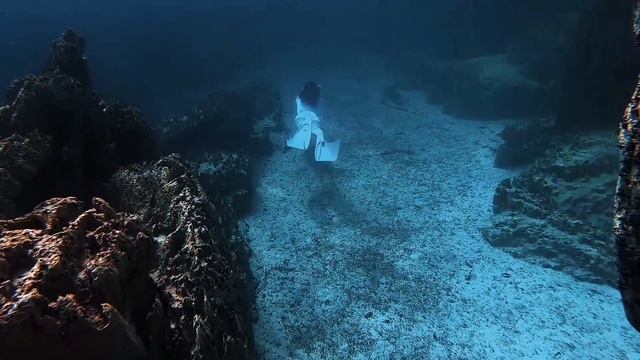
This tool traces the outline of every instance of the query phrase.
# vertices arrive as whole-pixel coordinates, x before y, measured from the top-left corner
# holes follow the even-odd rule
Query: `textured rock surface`
[[[613,206],[613,191],[618,160],[614,139],[607,133],[565,137],[564,142],[551,148],[530,168],[520,175],[502,182],[497,189],[494,198],[494,213],[491,227],[484,229],[483,234],[490,243],[516,256],[541,265],[567,272],[582,280],[615,285],[616,279],[614,250],[611,246],[611,217]]]
[[[50,56],[45,71],[48,72],[59,71],[65,74],[72,76],[86,86],[90,87],[90,81],[89,70],[86,57],[84,56],[85,51],[86,41],[78,34],[71,30],[67,30],[61,37],[54,42],[50,51]]]
[[[429,66],[425,66],[425,82],[430,99],[443,105],[445,112],[458,116],[473,118],[477,117],[487,118],[526,117],[544,114],[549,107],[545,102],[545,87],[527,76],[523,71],[521,67],[510,63],[505,55],[483,57],[457,62],[449,62],[445,63],[431,62]]]
[[[197,172],[200,182],[210,198],[222,197],[233,205],[234,210],[240,215],[250,212],[254,194],[253,174],[248,156],[242,154],[219,152],[205,155],[204,161],[197,164]]]
[[[20,218],[0,222],[0,359],[66,358],[77,359],[255,359],[251,318],[252,309],[244,235],[239,231],[229,205],[220,199],[208,200],[191,169],[176,157],[167,157],[154,164],[132,166],[117,173],[113,181],[120,205],[128,211],[139,213],[139,217],[114,211],[104,200],[94,199],[91,208],[85,211],[82,202],[74,198],[53,198],[41,204],[32,212]]]
[[[579,123],[581,128],[606,129],[615,127],[635,83],[634,79],[640,62],[639,52],[633,49],[633,36],[629,30],[632,19],[632,0],[622,1],[597,0],[593,1],[562,1],[546,0],[523,2],[494,0],[481,2],[458,1],[442,2],[442,7],[450,9],[457,20],[456,30],[446,25],[447,37],[437,32],[425,31],[425,50],[437,44],[436,48],[420,53],[401,54],[394,68],[406,76],[398,82],[400,86],[428,90],[432,99],[442,104],[449,113],[466,117],[530,117],[552,114],[558,114],[558,124],[568,131],[574,131]],[[414,24],[418,30],[427,15],[417,11],[418,24]],[[422,5],[417,4],[405,5],[416,9]],[[390,7],[404,7],[389,2]],[[499,77],[491,73],[496,69]]]
[[[153,234],[159,244],[160,264],[154,275],[160,292],[154,308],[155,320],[154,329],[159,329],[152,337],[163,339],[162,346],[152,349],[153,356],[181,359],[236,359],[253,358],[255,354],[251,321],[251,306],[253,302],[249,292],[248,265],[244,236],[238,229],[230,205],[218,198],[208,199],[191,168],[183,163],[177,156],[168,156],[153,164],[135,165],[117,172],[113,179],[119,205],[125,211],[140,214],[153,230]]]
[[[614,228],[615,240],[618,258],[619,284],[626,315],[631,324],[640,332],[640,211],[640,175],[638,167],[640,154],[640,149],[638,145],[640,141],[640,82],[625,113],[624,119],[621,124],[618,138],[621,154],[619,177],[615,203]]]
[[[203,153],[215,151],[221,151],[261,155],[268,154],[270,150],[269,132],[281,130],[282,126],[282,108],[278,92],[274,87],[267,85],[257,85],[234,91],[216,91],[210,94],[207,98],[191,115],[166,121],[161,127],[163,153],[179,152],[189,160],[200,159]]]
[[[541,119],[537,120],[533,120],[525,124],[511,125],[506,127],[500,134],[504,142],[498,149],[496,153],[495,166],[501,168],[510,168],[528,165],[534,162],[538,157],[542,156],[545,152],[554,142],[554,121],[547,119]]]
[[[29,75],[14,81],[7,90],[5,107],[0,108],[0,138],[4,148],[0,153],[0,171],[4,177],[13,179],[15,192],[0,199],[0,215],[13,216],[27,211],[40,202],[53,196],[77,196],[83,199],[89,199],[99,191],[101,184],[122,165],[153,158],[156,153],[154,140],[140,113],[134,109],[117,104],[106,105],[97,94],[89,90],[83,39],[73,32],[68,32],[53,45],[47,71],[41,75]],[[19,149],[15,148],[18,142],[24,143]],[[20,168],[9,164],[19,164]]]
[[[33,179],[51,156],[51,143],[50,138],[42,135],[39,132],[35,131],[25,136],[17,135],[12,135],[0,140],[0,218],[6,218],[16,212],[15,203],[20,194],[29,191],[22,186]]]
[[[94,199],[91,208],[85,211],[82,203],[75,198],[53,198],[41,204],[32,212],[20,218],[0,222],[0,359],[141,359],[149,357],[143,340],[150,330],[145,318],[153,305],[154,287],[149,274],[155,262],[154,241],[140,221],[129,215],[115,212],[104,200]]]
[[[282,129],[282,106],[278,91],[272,86],[263,84],[250,86],[236,91],[217,91],[212,93],[191,115],[167,120],[161,126],[161,145],[163,154],[179,153],[196,168],[202,185],[209,197],[214,198],[220,195],[232,202],[237,213],[241,215],[248,213],[252,206],[254,191],[254,165],[257,159],[272,153],[274,145],[271,138]]]

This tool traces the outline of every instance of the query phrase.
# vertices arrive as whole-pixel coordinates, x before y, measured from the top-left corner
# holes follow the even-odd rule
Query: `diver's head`
[[[313,108],[317,108],[320,103],[320,94],[321,86],[313,81],[308,81],[305,85],[301,92],[300,91],[299,97],[304,104]]]

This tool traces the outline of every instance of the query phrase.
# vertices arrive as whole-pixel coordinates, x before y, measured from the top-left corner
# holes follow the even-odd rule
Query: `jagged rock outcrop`
[[[15,203],[18,199],[19,195],[29,190],[22,186],[27,183],[36,176],[38,172],[45,164],[51,155],[51,138],[41,135],[37,130],[24,136],[15,134],[0,140],[0,218],[6,218],[16,212]]]
[[[282,130],[282,106],[278,91],[272,85],[258,84],[235,91],[215,91],[190,115],[165,121],[161,126],[161,145],[163,154],[179,153],[196,168],[205,191],[212,198],[222,196],[233,203],[237,214],[247,214],[251,209],[254,192],[254,163],[260,158],[270,154],[274,147],[273,137]]]
[[[47,64],[45,68],[45,73],[58,71],[68,75],[78,80],[87,87],[90,87],[90,79],[89,70],[85,53],[86,44],[85,39],[75,32],[71,30],[67,30],[60,39],[55,41],[50,51],[50,56]]]
[[[640,175],[638,171],[640,135],[640,81],[639,81],[624,114],[623,119],[619,126],[618,143],[620,150],[620,158],[619,175],[615,200],[613,232],[615,236],[615,246],[617,253],[617,266],[619,275],[618,284],[627,319],[636,330],[640,331],[640,218],[639,214],[640,206],[638,194],[640,190]],[[633,29],[637,46],[640,46],[640,1],[636,0],[633,18]]]
[[[250,160],[248,156],[234,153],[218,152],[206,154],[202,162],[196,163],[196,171],[199,176],[200,182],[209,197],[222,197],[231,203],[236,213],[240,215],[249,213],[252,208],[253,204],[254,187],[255,175],[250,165]]]
[[[154,321],[152,338],[163,339],[151,351],[154,358],[180,359],[249,359],[255,357],[251,320],[252,305],[248,264],[244,235],[238,231],[231,205],[218,197],[208,199],[191,167],[182,162],[178,156],[174,155],[162,159],[154,164],[135,164],[116,173],[113,178],[114,191],[120,208],[128,212],[139,214],[150,227],[159,244],[160,264],[153,276],[159,289],[158,299],[154,306]]]
[[[39,205],[30,214],[11,220],[0,221],[0,359],[31,359],[44,357],[55,359],[250,359],[256,358],[252,330],[252,301],[245,236],[238,230],[231,206],[220,198],[209,201],[192,170],[175,155],[151,164],[132,165],[113,176],[114,200],[130,213],[117,213],[103,200],[95,198],[88,210],[77,198],[53,198]]]
[[[618,138],[621,156],[618,184],[616,194],[614,218],[614,226],[615,242],[617,253],[619,277],[618,285],[621,293],[625,311],[628,321],[640,332],[640,195],[640,175],[638,167],[640,154],[640,81],[625,113],[624,119],[620,126]]]
[[[423,66],[424,87],[429,95],[429,99],[443,106],[444,111],[453,115],[468,118],[494,118],[527,117],[546,114],[550,107],[545,93],[548,89],[542,84],[528,77],[523,71],[522,67],[509,62],[505,55],[495,55],[454,62],[426,62]]]
[[[529,165],[544,154],[549,147],[558,142],[562,141],[560,136],[555,135],[554,128],[555,122],[551,119],[538,119],[522,124],[510,125],[504,128],[500,135],[504,142],[497,150],[495,160],[495,166],[501,168],[511,168]]]
[[[30,152],[0,151],[0,168],[5,177],[13,179],[15,192],[0,199],[0,215],[13,216],[27,211],[40,202],[53,196],[77,196],[85,200],[100,192],[100,185],[121,166],[155,157],[156,153],[155,141],[149,128],[137,110],[117,104],[113,105],[105,104],[97,93],[90,91],[84,55],[84,39],[69,30],[53,45],[47,71],[40,75],[29,75],[13,81],[6,93],[6,106],[0,108],[0,138],[15,136],[14,140],[0,140],[6,150],[9,143],[15,143],[16,139],[31,138],[30,145],[21,147]],[[6,165],[12,163],[28,167],[30,171],[13,174],[20,169]],[[34,161],[27,165],[20,157],[28,155]],[[35,141],[37,131],[39,140]]]
[[[277,90],[273,86],[264,84],[251,86],[240,90],[234,91],[221,90],[212,92],[203,103],[198,106],[193,113],[185,117],[167,120],[161,126],[162,142],[161,142],[163,153],[180,153],[188,159],[199,159],[203,153],[218,151],[241,153],[247,153],[251,155],[268,155],[271,149],[270,132],[282,130],[282,107]]]
[[[0,359],[147,359],[150,355],[145,345],[151,328],[146,318],[154,304],[155,287],[149,275],[156,262],[155,243],[141,221],[128,214],[117,213],[103,200],[95,198],[90,208],[85,210],[83,203],[75,198],[53,198],[41,204],[28,214],[12,220],[0,221]]]
[[[247,158],[253,149],[247,149],[245,157],[234,156],[232,151],[199,155],[212,168],[202,165],[199,169],[209,180],[210,195],[203,191],[194,167],[174,155],[153,163],[124,166],[156,156],[156,140],[138,110],[118,104],[105,104],[98,95],[90,90],[83,39],[73,32],[68,32],[54,44],[45,74],[25,76],[13,82],[6,93],[7,105],[0,109],[0,217],[9,218],[52,196],[74,195],[68,198],[57,197],[47,200],[26,216],[0,222],[0,359],[29,359],[45,357],[55,359],[255,359],[251,320],[253,302],[244,234],[238,229],[234,210],[228,199],[244,197],[240,189],[249,188]],[[248,133],[236,133],[234,127],[246,111],[267,121],[277,122],[273,104],[280,99],[263,95],[253,99],[248,95],[229,105],[213,103],[205,112],[224,126],[208,128],[214,138],[219,130],[222,139],[235,134],[250,143],[253,135],[263,136],[271,124],[261,129],[252,117]],[[105,201],[95,198],[90,209],[85,209],[82,200],[105,195],[125,213],[116,213]],[[249,111],[235,106],[250,104]],[[198,145],[207,148],[204,136]]]
[[[516,177],[504,180],[497,188],[494,198],[494,214],[491,220],[491,226],[483,230],[484,237],[493,245],[501,248],[513,255],[534,263],[566,272],[581,280],[615,285],[617,277],[615,269],[615,253],[611,245],[611,234],[613,202],[612,190],[615,186],[618,157],[614,141],[608,133],[595,133],[587,135],[568,136],[552,147],[528,169]]]

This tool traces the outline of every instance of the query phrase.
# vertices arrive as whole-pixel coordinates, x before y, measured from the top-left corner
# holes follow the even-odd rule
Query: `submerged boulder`
[[[234,210],[240,215],[248,213],[252,210],[254,191],[254,174],[250,166],[250,160],[248,156],[243,154],[220,152],[206,154],[204,159],[196,164],[200,183],[210,198],[221,197],[233,205]]]
[[[511,168],[525,166],[534,162],[537,158],[541,157],[552,144],[560,138],[553,133],[555,122],[549,119],[540,119],[522,124],[510,125],[504,128],[500,135],[504,142],[498,149],[496,153],[495,166],[501,168]]]
[[[84,40],[74,33],[68,31],[53,46],[47,71],[40,75],[29,75],[16,80],[9,86],[6,95],[6,106],[0,108],[0,140],[5,151],[0,151],[0,171],[20,184],[11,195],[10,199],[0,200],[0,215],[13,216],[26,211],[40,202],[53,196],[77,196],[83,199],[89,199],[98,192],[101,184],[121,166],[155,157],[156,153],[155,138],[138,111],[127,106],[105,104],[98,94],[88,88],[84,55]],[[29,169],[28,174],[14,174],[19,168],[7,164],[26,164],[21,158],[28,148],[33,163],[26,165]],[[31,139],[28,146],[22,146],[23,152],[9,151],[9,145],[26,138]]]
[[[638,164],[640,160],[640,153],[638,145],[640,141],[640,81],[625,114],[624,119],[620,126],[618,138],[621,157],[618,183],[615,202],[614,223],[615,242],[617,253],[619,277],[618,285],[621,293],[625,311],[628,321],[640,332],[640,215],[640,205],[638,195],[640,191],[640,174],[638,170]],[[636,31],[640,34],[640,30]]]
[[[128,214],[117,213],[103,200],[95,198],[88,210],[77,198],[53,198],[39,205],[29,214],[12,220],[0,221],[0,359],[144,359],[149,357],[144,340],[151,329],[145,317],[151,310],[155,293],[154,285],[149,275],[156,262],[155,244],[148,231],[139,220]]]
[[[67,30],[61,37],[54,42],[51,48],[48,62],[44,72],[53,72],[58,71],[76,79],[87,87],[90,87],[90,79],[89,70],[85,54],[86,40],[73,30]]]
[[[164,154],[179,153],[196,168],[202,185],[209,197],[214,198],[221,196],[232,202],[237,213],[242,215],[248,213],[252,207],[254,192],[254,164],[261,158],[270,154],[274,147],[273,137],[278,136],[283,127],[282,120],[282,106],[277,89],[271,85],[259,84],[233,91],[214,91],[191,115],[167,120],[161,126],[161,147]]]
[[[180,153],[189,160],[200,159],[202,155],[209,152],[218,151],[245,153],[256,156],[269,155],[271,148],[270,133],[282,130],[282,106],[278,92],[272,85],[259,84],[233,91],[225,90],[214,91],[188,116],[166,120],[161,126],[161,143],[163,153],[167,154],[176,152]]]
[[[139,214],[148,225],[159,245],[158,251],[160,263],[153,275],[159,290],[158,299],[154,305],[153,338],[162,339],[152,346],[151,352],[154,358],[181,359],[249,359],[255,357],[252,328],[252,299],[245,236],[238,229],[232,206],[220,197],[210,199],[203,190],[192,168],[173,155],[162,159],[155,163],[137,164],[121,170],[115,174],[112,181],[120,208],[128,212]]]
[[[463,61],[445,62],[428,62],[424,69],[424,83],[431,100],[442,105],[444,111],[455,116],[470,118],[502,118],[529,117],[543,115],[549,112],[550,106],[548,99],[545,95],[546,87],[528,77],[520,66],[510,63],[505,55],[494,55],[481,57]]]
[[[607,132],[563,138],[561,142],[554,145],[528,169],[518,176],[503,181],[496,190],[493,206],[494,213],[491,219],[492,226],[483,230],[484,237],[493,245],[502,249],[515,256],[540,265],[566,272],[581,280],[615,285],[617,277],[615,269],[615,253],[611,245],[611,234],[613,202],[612,190],[615,186],[618,158],[614,140]]]
[[[27,185],[32,181],[43,168],[52,155],[52,146],[50,137],[45,136],[35,131],[24,136],[15,134],[0,140],[0,218],[7,218],[16,212],[16,203],[20,195],[28,191]]]
[[[138,163],[155,158],[157,149],[154,135],[137,110],[118,104],[105,104],[98,94],[91,91],[85,74],[84,39],[68,31],[53,47],[49,64],[44,74],[26,76],[13,82],[6,93],[7,105],[0,109],[0,218],[9,219],[40,203],[30,214],[10,220],[0,220],[0,359],[197,359],[252,359],[256,357],[251,323],[253,299],[245,236],[239,229],[231,200],[242,197],[242,188],[249,188],[246,156],[200,156],[201,162],[214,162],[215,168],[201,167],[200,174],[209,180],[210,194],[204,193],[193,165],[173,155],[154,163]],[[238,117],[225,117],[236,110],[243,114],[244,109],[221,106],[207,109],[212,117],[228,124],[221,129],[233,128]],[[251,114],[273,115],[267,97],[259,97],[266,105],[255,100]],[[103,200],[94,198],[86,209],[82,201],[96,196],[107,196],[123,213],[116,212]],[[257,122],[253,122],[249,137],[263,133]],[[220,133],[221,138],[234,133],[233,131]]]
[[[210,201],[200,186],[193,171],[175,155],[154,163],[134,165],[118,172],[113,178],[113,199],[129,213],[117,213],[106,201],[96,198],[88,209],[76,198],[53,198],[41,204],[25,216],[10,220],[0,220],[0,359],[31,359],[45,357],[53,359],[252,359],[256,357],[252,329],[252,291],[245,236],[239,230],[230,205],[220,198]]]

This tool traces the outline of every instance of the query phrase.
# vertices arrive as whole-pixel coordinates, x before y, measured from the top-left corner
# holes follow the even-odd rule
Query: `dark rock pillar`
[[[618,257],[619,285],[627,317],[633,326],[640,331],[640,191],[640,176],[639,172],[640,162],[640,130],[638,122],[640,117],[639,101],[640,97],[640,84],[639,84],[626,111],[618,136],[621,153],[621,160],[616,198],[614,218],[614,230]]]
[[[640,332],[640,188],[640,176],[639,172],[640,162],[640,130],[639,126],[640,112],[640,82],[632,97],[620,126],[618,138],[621,156],[618,185],[617,189],[614,216],[614,229],[617,253],[618,257],[619,285],[626,315],[631,324]],[[634,20],[634,28],[636,39],[640,38],[640,14],[638,5],[640,1],[636,1],[636,6]]]

